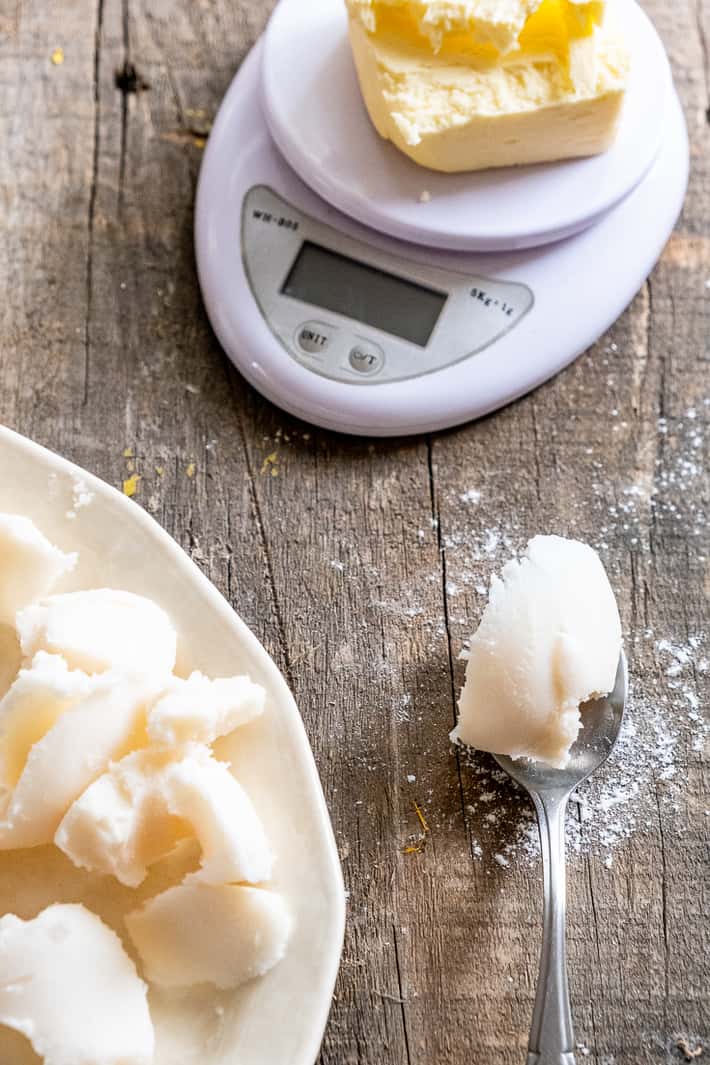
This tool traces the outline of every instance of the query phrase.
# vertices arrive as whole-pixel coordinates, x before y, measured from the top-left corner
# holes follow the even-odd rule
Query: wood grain
[[[638,707],[652,707],[668,686],[657,640],[685,641],[709,628],[710,559],[708,458],[710,329],[710,1],[646,2],[668,46],[692,137],[693,171],[685,213],[653,277],[612,332],[558,379],[494,417],[451,433],[413,441],[357,442],[307,427],[278,412],[249,389],[221,353],[202,312],[192,253],[192,207],[203,141],[223,93],[273,6],[254,0],[59,0],[48,7],[23,0],[0,0],[0,200],[4,230],[0,253],[0,420],[119,485],[135,468],[141,477],[137,498],[190,553],[264,641],[294,688],[315,751],[340,846],[350,898],[348,937],[321,1065],[512,1065],[523,1061],[537,966],[540,879],[534,862],[496,863],[490,856],[506,845],[506,822],[489,829],[480,776],[451,754],[447,738],[464,667],[457,657],[483,606],[481,589],[509,553],[539,531],[574,535],[599,545],[619,595],[630,648]],[[654,810],[616,850],[610,870],[599,853],[572,858],[570,870],[570,961],[578,1039],[595,1065],[651,1065],[684,1060],[681,1041],[710,1059],[710,777],[707,746],[697,751],[687,729],[679,737],[680,797],[668,803],[663,779],[645,780],[640,808]],[[692,690],[706,714],[708,675],[695,673]],[[620,508],[630,485],[642,493],[632,515]],[[496,801],[521,802],[495,781]],[[416,803],[430,827],[424,848]],[[692,432],[694,473],[684,468]],[[478,504],[461,502],[471,488],[481,493]]]

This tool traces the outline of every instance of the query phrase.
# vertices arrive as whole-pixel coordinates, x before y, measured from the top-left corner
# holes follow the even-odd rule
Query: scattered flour
[[[679,810],[684,787],[682,772],[689,749],[701,753],[710,740],[710,722],[702,716],[693,682],[693,669],[706,638],[698,633],[682,644],[665,638],[654,642],[655,657],[666,678],[652,697],[640,697],[632,686],[626,719],[611,760],[573,796],[567,822],[567,842],[569,854],[602,856],[606,868],[612,868],[615,849],[643,826],[658,822],[665,809]],[[499,866],[501,854],[508,865],[515,861],[530,863],[539,861],[539,840],[533,809],[523,802],[519,788],[486,757],[460,752],[467,771],[477,778],[473,802],[467,808],[467,817],[483,838],[477,840],[476,858],[483,860],[488,854]],[[495,801],[495,813],[488,812]]]

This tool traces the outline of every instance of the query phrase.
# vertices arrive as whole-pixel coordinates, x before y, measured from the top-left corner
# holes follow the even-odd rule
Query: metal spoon
[[[622,650],[613,692],[607,697],[587,703],[582,709],[583,730],[572,750],[568,766],[562,770],[527,761],[515,761],[505,756],[494,756],[500,767],[530,794],[537,812],[544,868],[544,915],[543,942],[537,991],[528,1051],[527,1065],[575,1065],[574,1038],[568,987],[565,931],[566,917],[565,819],[569,798],[577,787],[588,778],[607,760],[617,740],[623,721],[628,689],[628,666]]]

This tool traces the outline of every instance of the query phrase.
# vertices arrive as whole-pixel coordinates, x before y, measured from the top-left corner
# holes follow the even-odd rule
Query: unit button
[[[375,345],[369,342],[362,342],[355,345],[350,352],[349,361],[353,370],[363,375],[373,375],[379,372],[384,365],[385,358],[382,349]]]
[[[296,336],[298,347],[304,352],[311,355],[318,355],[326,352],[330,345],[335,331],[323,323],[317,322],[307,322],[300,327]]]

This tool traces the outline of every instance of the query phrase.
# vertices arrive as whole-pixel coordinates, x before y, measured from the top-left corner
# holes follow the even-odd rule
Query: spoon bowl
[[[579,738],[572,748],[567,766],[560,769],[527,760],[516,760],[500,755],[495,756],[498,765],[529,793],[536,809],[540,834],[544,877],[544,910],[543,941],[537,992],[530,1038],[527,1065],[575,1065],[575,1043],[568,988],[565,933],[566,913],[565,820],[568,801],[574,790],[604,764],[614,748],[623,724],[628,692],[628,666],[623,650],[620,657],[613,691],[607,696],[588,702],[581,708],[582,728]]]
[[[504,755],[493,755],[500,767],[529,793],[554,790],[571,792],[596,772],[609,758],[618,738],[624,719],[628,690],[628,669],[626,657],[623,650],[620,657],[613,691],[607,696],[587,702],[581,707],[582,727],[578,739],[571,749],[569,761],[565,768],[559,769],[545,764],[524,759],[516,760]]]

